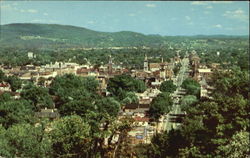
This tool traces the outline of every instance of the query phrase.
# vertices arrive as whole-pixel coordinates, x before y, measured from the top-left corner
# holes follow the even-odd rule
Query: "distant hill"
[[[8,47],[13,46],[23,48],[62,48],[85,47],[116,47],[139,46],[158,46],[165,43],[169,41],[179,41],[184,38],[191,38],[187,36],[169,36],[169,37],[157,35],[146,35],[139,33],[127,31],[116,32],[114,33],[93,31],[85,28],[66,25],[50,24],[17,23],[15,24],[0,25],[0,43],[1,47]],[[204,38],[230,38],[233,36],[227,36],[221,35],[209,36],[199,35],[197,36],[191,36],[192,39],[197,38],[197,39]]]
[[[3,46],[7,46],[11,45],[23,47],[101,47],[124,46],[139,46],[148,45],[146,46],[158,45],[164,42],[164,37],[155,35],[149,35],[149,36],[138,33],[126,31],[112,33],[104,32],[99,32],[79,27],[65,25],[49,24],[21,24],[13,24],[1,25],[1,33],[0,44]]]

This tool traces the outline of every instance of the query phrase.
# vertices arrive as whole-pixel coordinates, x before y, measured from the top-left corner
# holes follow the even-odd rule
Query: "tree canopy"
[[[43,108],[52,108],[53,106],[53,102],[51,97],[47,88],[41,87],[36,86],[32,84],[27,84],[23,89],[21,93],[21,97],[26,100],[30,101],[31,104],[35,106],[34,107],[36,111],[40,111]]]
[[[175,85],[174,85],[172,80],[169,80],[162,82],[159,89],[161,90],[159,91],[172,93],[176,90],[177,86]]]
[[[107,89],[111,94],[111,95],[116,97],[120,100],[122,100],[126,97],[126,93],[129,92],[136,92],[141,93],[145,91],[146,90],[146,86],[144,82],[140,80],[135,79],[128,75],[117,75],[119,76],[115,76],[108,81],[108,85]]]
[[[149,115],[154,121],[158,121],[158,120],[162,115],[167,113],[170,112],[173,102],[170,96],[169,97],[169,93],[165,92],[164,93],[160,93],[158,96],[153,99],[150,105],[149,111]]]
[[[188,78],[184,80],[181,86],[182,88],[186,89],[187,93],[187,94],[192,95],[199,96],[200,92],[200,84],[196,81],[190,78]]]

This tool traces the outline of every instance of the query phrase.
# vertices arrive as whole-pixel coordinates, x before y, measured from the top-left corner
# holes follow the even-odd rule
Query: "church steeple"
[[[113,66],[112,68],[113,64],[111,55],[109,56],[108,69],[108,73],[111,74],[112,74],[112,72]]]
[[[149,71],[148,66],[148,59],[146,54],[145,53],[144,66],[144,71]]]

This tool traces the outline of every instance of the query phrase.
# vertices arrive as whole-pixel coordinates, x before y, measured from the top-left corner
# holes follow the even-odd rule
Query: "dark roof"
[[[125,105],[125,109],[131,109],[144,108],[149,108],[149,104],[138,104],[132,103],[134,104],[129,104]]]
[[[58,112],[36,112],[35,115],[36,117],[45,118],[56,118],[60,116]]]

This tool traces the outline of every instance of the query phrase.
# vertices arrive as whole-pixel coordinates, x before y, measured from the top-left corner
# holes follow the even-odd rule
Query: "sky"
[[[213,35],[217,34],[234,35],[249,35],[249,2],[245,1],[205,1],[153,1],[0,1],[1,13],[1,17],[0,21],[1,25],[12,23],[39,23],[58,24],[78,26],[98,31],[107,32],[130,31],[146,34],[154,34],[175,36],[176,35]]]

